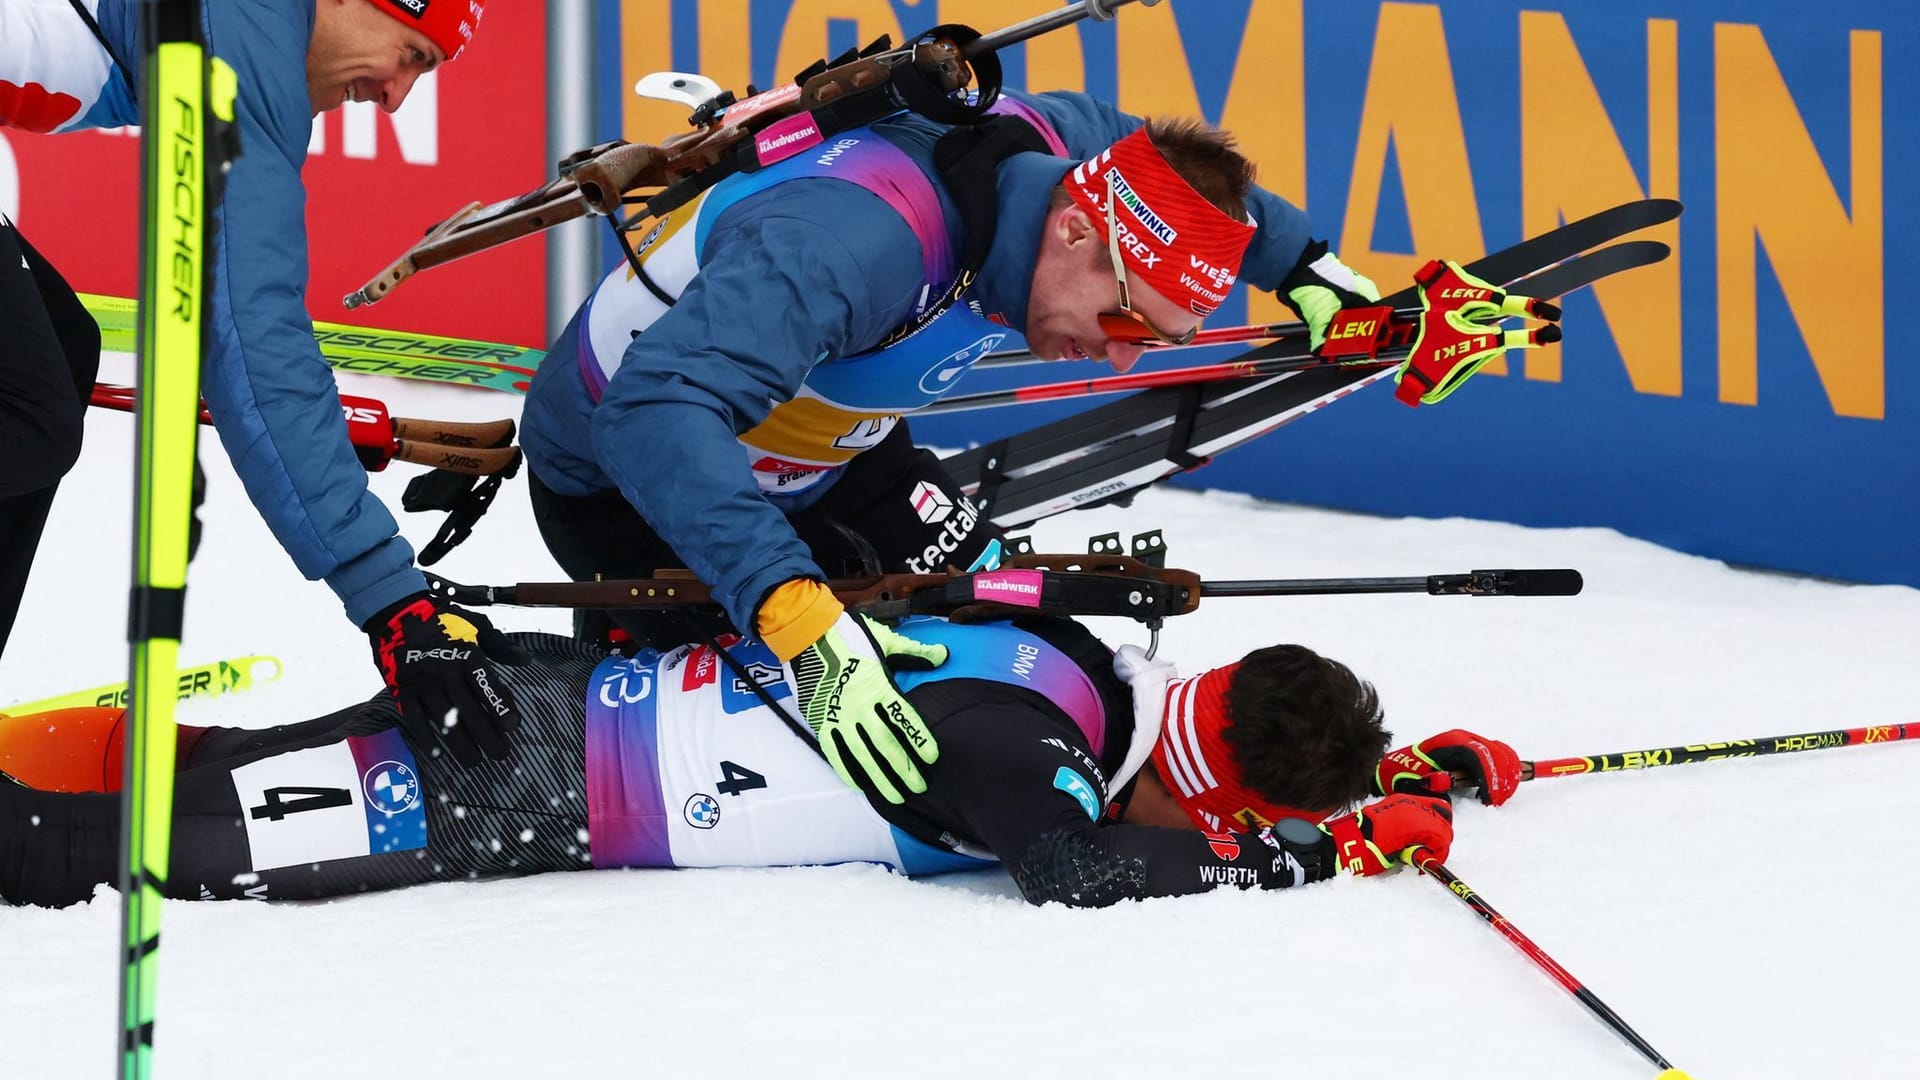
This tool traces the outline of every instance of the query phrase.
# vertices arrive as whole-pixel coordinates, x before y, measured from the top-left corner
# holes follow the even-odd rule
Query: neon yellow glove
[[[1312,241],[1306,248],[1278,291],[1280,297],[1309,328],[1311,348],[1317,352],[1325,341],[1329,325],[1342,308],[1367,306],[1380,300],[1380,293],[1374,282],[1345,265],[1329,248],[1325,241]]]
[[[889,667],[929,670],[947,661],[947,647],[914,641],[865,616],[842,612],[828,630],[784,665],[804,722],[817,738],[830,765],[851,787],[876,792],[889,803],[900,804],[906,800],[892,780],[896,777],[913,793],[925,792],[927,786],[917,762],[934,763],[940,751],[932,733],[892,680]]]

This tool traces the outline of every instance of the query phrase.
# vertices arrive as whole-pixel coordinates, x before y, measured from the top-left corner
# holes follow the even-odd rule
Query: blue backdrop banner
[[[1916,281],[1915,204],[1885,198],[1885,178],[1920,174],[1920,76],[1896,59],[1920,51],[1920,5],[1859,0],[1446,0],[1437,4],[1343,0],[1170,0],[1049,35],[1005,55],[1009,85],[1090,90],[1133,112],[1197,114],[1234,131],[1259,163],[1262,183],[1304,207],[1345,260],[1393,290],[1430,256],[1467,260],[1606,206],[1641,197],[1679,197],[1689,208],[1680,222],[1647,234],[1674,246],[1676,258],[1568,300],[1565,345],[1511,356],[1439,406],[1409,410],[1378,389],[1227,455],[1188,479],[1275,498],[1399,515],[1487,517],[1535,525],[1597,525],[1731,561],[1872,582],[1920,582],[1920,361],[1889,359],[1889,281]],[[617,7],[617,80],[603,99],[625,137],[653,140],[684,125],[684,112],[632,97],[632,81],[650,69],[698,70],[731,87],[774,85],[818,57],[890,32],[896,40],[947,19],[988,30],[1060,6],[1052,0],[626,0]],[[916,423],[920,441],[957,446],[1028,426],[1066,410],[1032,406]],[[1212,325],[1284,318],[1272,296],[1236,297]],[[1031,380],[1095,375],[1085,363],[1021,370]]]

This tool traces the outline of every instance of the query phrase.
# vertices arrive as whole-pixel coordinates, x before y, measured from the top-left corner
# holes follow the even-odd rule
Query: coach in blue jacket
[[[410,726],[466,765],[506,755],[518,714],[481,648],[476,624],[430,599],[411,550],[386,507],[372,495],[348,439],[331,371],[318,352],[304,300],[308,273],[302,170],[313,116],[351,101],[371,101],[390,112],[400,107],[419,76],[458,55],[479,21],[484,0],[202,0],[208,46],[235,70],[241,155],[229,173],[213,256],[212,341],[203,387],[216,428],[252,500],[303,574],[331,585],[351,620],[369,633],[377,661]],[[99,338],[66,283],[6,221],[0,221],[0,430],[0,627],[3,647],[56,485],[78,455],[81,424],[98,357]],[[138,124],[141,85],[138,0],[9,0],[0,6],[0,124],[44,133]]]
[[[762,169],[729,178],[635,238],[636,258],[608,277],[550,350],[531,388],[522,431],[536,518],[557,561],[575,578],[634,576],[685,565],[712,587],[734,625],[757,635],[788,670],[800,713],[844,778],[892,802],[925,788],[915,761],[935,761],[938,746],[885,675],[889,663],[940,664],[945,654],[846,613],[820,580],[842,573],[841,557],[860,554],[889,571],[990,567],[998,548],[932,455],[915,451],[901,416],[940,398],[972,363],[1016,331],[1039,357],[1105,359],[1124,372],[1150,342],[1186,342],[1239,278],[1281,294],[1319,328],[1348,300],[1378,293],[1312,239],[1304,213],[1253,184],[1253,168],[1225,133],[1191,120],[1140,121],[1080,93],[1006,94],[986,124],[954,129],[908,113],[836,136],[823,136],[802,116],[780,121],[755,136]],[[649,635],[647,623],[626,618],[630,632]]]

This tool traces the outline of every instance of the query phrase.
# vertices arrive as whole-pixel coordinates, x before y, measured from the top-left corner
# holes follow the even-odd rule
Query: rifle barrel
[[[962,54],[969,61],[985,53],[1018,43],[1093,16],[1098,22],[1112,19],[1114,10],[1136,0],[1075,0],[1066,6],[984,35],[964,47]],[[1151,7],[1160,0],[1138,0]]]

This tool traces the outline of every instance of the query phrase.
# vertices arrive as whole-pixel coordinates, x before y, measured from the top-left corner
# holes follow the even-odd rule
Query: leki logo
[[[1894,741],[1894,728],[1890,726],[1876,726],[1866,728],[1863,743],[1870,743]]]

